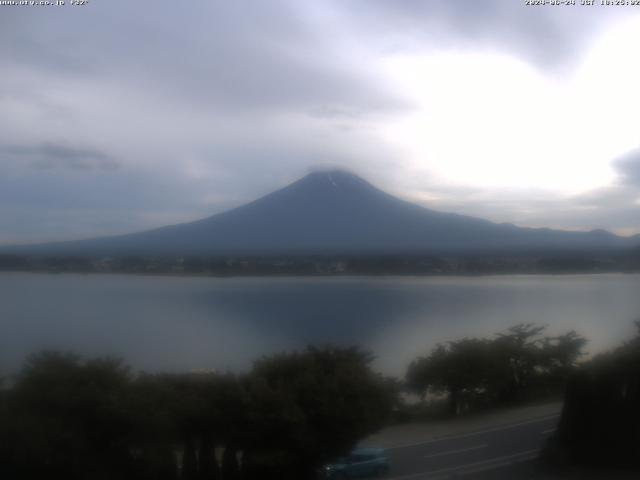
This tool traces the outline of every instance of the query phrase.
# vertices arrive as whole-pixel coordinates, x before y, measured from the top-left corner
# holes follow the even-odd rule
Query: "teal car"
[[[387,474],[390,468],[388,459],[384,450],[377,448],[361,448],[353,451],[346,457],[340,459],[335,463],[324,466],[324,478],[331,480],[342,480],[356,478],[377,477],[381,477]]]

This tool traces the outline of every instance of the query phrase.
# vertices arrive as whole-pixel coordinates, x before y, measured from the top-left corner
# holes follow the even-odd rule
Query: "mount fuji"
[[[584,250],[624,248],[640,245],[640,237],[621,237],[603,230],[584,232],[519,227],[512,224],[497,224],[484,219],[432,210],[402,200],[380,190],[355,174],[339,170],[312,173],[287,186],[243,206],[193,222],[169,226],[131,234],[77,241],[61,242],[11,248],[11,252],[68,255],[161,255],[184,256],[342,253],[499,252],[542,250]]]

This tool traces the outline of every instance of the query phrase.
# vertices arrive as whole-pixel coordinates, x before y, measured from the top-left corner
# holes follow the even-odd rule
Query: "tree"
[[[8,478],[9,472],[6,470],[11,460],[10,441],[10,416],[8,406],[8,391],[5,387],[4,383],[4,379],[0,378],[0,478]]]
[[[544,361],[541,348],[544,342],[541,336],[546,327],[529,324],[519,324],[509,328],[506,332],[499,333],[492,343],[492,352],[495,358],[494,364],[493,389],[500,400],[509,402],[517,400],[521,392],[529,386],[536,373],[538,367]]]
[[[487,340],[466,338],[461,340],[437,345],[429,356],[420,358],[410,364],[406,376],[409,387],[424,398],[427,393],[448,395],[451,413],[457,415],[467,406],[485,396],[487,392],[492,368],[490,350],[491,344]]]
[[[249,471],[261,471],[259,478],[302,479],[314,478],[316,469],[323,464],[351,450],[358,440],[380,428],[390,411],[394,396],[384,379],[370,370],[371,356],[355,348],[331,348],[319,349],[310,347],[305,351],[266,357],[256,362],[248,382],[250,398],[250,430],[253,434],[246,445],[243,463]]]
[[[640,322],[636,322],[638,333],[636,337],[610,352],[599,355],[572,373],[566,389],[564,405],[557,432],[545,449],[545,458],[567,462],[571,464],[595,465],[603,467],[630,467],[640,471]]]
[[[555,337],[541,337],[545,328],[531,324],[520,324],[500,333],[493,339],[468,338],[437,345],[428,356],[418,358],[407,368],[406,381],[408,387],[423,398],[429,393],[448,396],[451,413],[455,415],[480,404],[517,401],[525,394],[542,385],[556,388],[564,383],[570,372],[575,368],[586,341],[574,331]]]
[[[237,443],[244,433],[243,417],[246,409],[245,393],[238,379],[232,375],[222,375],[215,373],[196,373],[194,374],[171,374],[143,375],[134,382],[136,403],[134,416],[141,422],[137,430],[141,435],[137,445],[140,452],[157,452],[158,448],[166,450],[166,444],[171,445],[173,450],[182,452],[181,472],[183,478],[205,478],[212,480],[219,478],[220,468],[215,455],[216,446]],[[169,452],[172,457],[175,462],[175,452]]]
[[[238,480],[240,477],[240,469],[237,458],[238,453],[236,447],[233,443],[227,443],[224,449],[221,468],[222,480]]]
[[[131,425],[124,410],[126,390],[130,378],[128,369],[118,360],[106,358],[82,362],[75,355],[48,352],[30,357],[17,379],[9,398],[9,406],[13,427],[10,432],[10,442],[12,446],[12,478],[29,478],[47,474],[69,479],[92,479],[129,478],[132,460],[128,447]]]
[[[156,375],[142,374],[133,380],[129,390],[127,410],[133,424],[130,449],[135,452],[136,468],[139,478],[148,479],[174,480],[178,478],[178,468],[176,454],[176,447],[179,443],[179,430],[175,412],[175,405],[179,401],[169,375]]]
[[[572,330],[564,334],[554,337],[548,337],[544,338],[541,348],[542,367],[547,375],[553,379],[561,381],[565,380],[578,365],[578,361],[584,354],[583,349],[589,341]]]
[[[0,390],[0,472],[3,477],[19,480],[45,477],[69,480],[150,480],[205,479],[272,478],[280,480],[314,478],[316,467],[350,450],[357,441],[382,425],[394,399],[394,393],[385,380],[370,370],[371,356],[356,349],[310,348],[303,352],[277,355],[260,359],[247,377],[215,374],[142,374],[134,377],[120,361],[108,358],[88,360],[69,354],[47,352],[31,357],[9,391]],[[217,447],[224,450],[221,465],[215,453]]]

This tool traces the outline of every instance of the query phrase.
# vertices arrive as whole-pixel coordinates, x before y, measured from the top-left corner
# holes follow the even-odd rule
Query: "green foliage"
[[[25,479],[52,477],[68,480],[153,479],[225,479],[276,478],[280,480],[313,478],[316,467],[322,462],[345,453],[361,438],[380,427],[393,401],[393,394],[385,380],[370,370],[370,356],[356,349],[309,349],[305,351],[266,357],[256,362],[252,372],[242,377],[214,373],[134,375],[120,361],[110,358],[86,360],[71,354],[45,352],[29,358],[10,390],[0,390],[0,478]],[[222,458],[215,454],[222,449]]]
[[[428,392],[438,394],[448,394],[452,411],[458,414],[463,401],[470,401],[484,394],[487,390],[492,372],[490,364],[492,360],[489,341],[480,339],[464,339],[444,345],[438,345],[429,356],[418,359],[410,365],[407,374],[407,382],[412,389],[423,396]]]
[[[48,473],[71,479],[92,478],[116,478],[121,471],[127,469],[129,460],[128,445],[131,423],[124,409],[128,383],[130,379],[129,372],[117,359],[101,359],[84,362],[74,355],[45,352],[30,358],[17,379],[8,399],[9,421],[10,426],[5,431],[9,439],[10,456],[14,461],[13,475],[17,478],[29,478]]]
[[[637,322],[638,335],[618,348],[598,356],[583,366],[570,377],[565,397],[565,402],[557,433],[546,449],[546,458],[573,464],[595,465],[605,467],[629,467],[640,470],[640,322]]]
[[[375,431],[381,427],[392,406],[394,395],[383,378],[373,373],[369,367],[371,356],[357,349],[322,349],[310,348],[305,351],[263,358],[256,362],[248,382],[250,394],[253,401],[250,410],[253,414],[250,420],[254,435],[250,442],[252,455],[260,454],[266,451],[278,451],[285,462],[289,463],[288,455],[293,455],[301,469],[314,468],[331,459],[347,453],[359,439]],[[310,473],[298,469],[292,478],[306,478]]]
[[[428,356],[419,358],[410,364],[406,376],[407,387],[424,398],[428,394],[445,395],[449,398],[451,413],[458,414],[467,409],[483,405],[515,401],[532,388],[541,386],[556,387],[561,386],[581,355],[587,340],[572,331],[557,337],[542,337],[545,327],[528,324],[519,324],[491,339],[468,338],[437,345]]]

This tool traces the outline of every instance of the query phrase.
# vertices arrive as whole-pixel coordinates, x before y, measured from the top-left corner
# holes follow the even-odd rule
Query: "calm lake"
[[[223,278],[158,277],[115,275],[54,275],[3,272],[0,276],[0,374],[14,371],[29,353],[45,348],[72,350],[87,355],[119,355],[134,367],[151,371],[204,369],[241,370],[249,367],[252,359],[267,353],[304,347],[308,344],[360,345],[376,354],[375,368],[387,374],[402,375],[408,363],[438,342],[472,335],[490,335],[517,323],[530,322],[549,325],[549,333],[560,333],[572,328],[590,339],[589,350],[595,352],[619,343],[634,332],[633,320],[640,318],[640,275],[495,276],[475,277]]]

